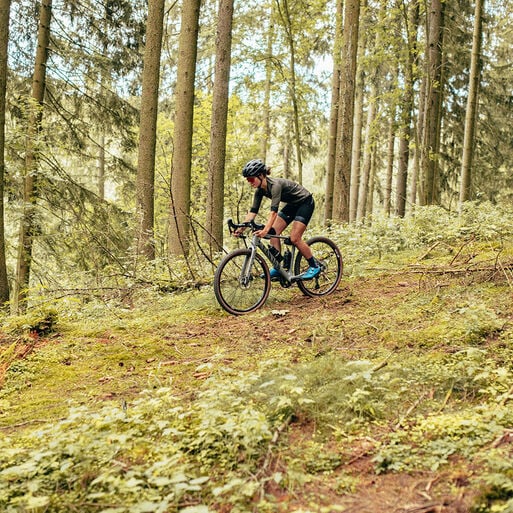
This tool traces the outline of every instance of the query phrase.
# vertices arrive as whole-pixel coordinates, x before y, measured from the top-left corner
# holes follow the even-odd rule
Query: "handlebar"
[[[250,228],[252,232],[258,231],[263,229],[265,225],[256,223],[252,220],[248,222],[238,223],[234,223],[231,218],[227,220],[227,222],[229,228],[230,236],[234,233],[236,229],[241,228]],[[275,234],[271,235],[267,234],[264,238],[267,239],[276,238],[281,239],[287,245],[293,245],[289,236],[277,235]],[[244,234],[241,234],[238,238],[245,239]]]
[[[236,229],[241,228],[250,228],[253,232],[264,228],[264,225],[257,224],[254,220],[252,220],[248,222],[238,223],[234,223],[232,219],[228,219],[227,223],[229,228],[229,229],[231,235]]]

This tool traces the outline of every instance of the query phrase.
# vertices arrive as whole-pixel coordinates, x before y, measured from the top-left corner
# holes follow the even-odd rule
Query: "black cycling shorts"
[[[278,214],[286,223],[288,225],[293,221],[298,221],[306,225],[310,222],[312,216],[315,208],[315,203],[312,195],[301,203],[296,205],[290,204],[286,204],[283,208]]]

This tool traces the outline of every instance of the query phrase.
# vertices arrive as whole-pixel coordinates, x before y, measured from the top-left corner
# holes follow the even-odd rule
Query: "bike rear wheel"
[[[251,266],[248,270],[252,253],[250,249],[240,248],[225,256],[218,266],[214,276],[214,290],[216,298],[224,310],[233,315],[241,315],[255,311],[264,304],[269,294],[271,283],[269,269],[263,257],[257,253]]]
[[[328,238],[319,236],[310,239],[306,242],[312,248],[313,255],[321,267],[321,272],[316,278],[309,280],[301,280],[297,282],[299,288],[304,294],[312,297],[328,295],[336,289],[341,279],[343,271],[343,262],[341,254],[336,244]],[[300,275],[308,269],[309,265],[306,259],[299,253],[296,258],[294,268],[295,275]]]

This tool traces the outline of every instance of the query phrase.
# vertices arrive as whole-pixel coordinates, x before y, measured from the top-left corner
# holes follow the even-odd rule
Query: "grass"
[[[0,430],[5,434],[0,470],[0,503],[5,511],[69,511],[70,503],[84,511],[222,511],[343,511],[347,505],[362,511],[390,511],[390,501],[416,502],[418,495],[399,497],[395,489],[415,490],[415,480],[424,475],[432,484],[426,494],[441,504],[446,496],[462,503],[447,511],[506,511],[513,483],[508,434],[513,428],[510,404],[513,392],[511,343],[513,339],[511,289],[506,275],[470,270],[460,273],[454,259],[477,253],[473,261],[490,262],[497,253],[489,244],[459,242],[434,246],[429,245],[396,253],[394,259],[384,252],[381,261],[359,261],[359,271],[345,279],[336,295],[316,300],[303,298],[296,289],[273,289],[268,304],[260,312],[241,318],[230,317],[216,306],[210,288],[170,296],[145,289],[132,297],[131,304],[58,302],[51,306],[52,318],[44,308],[22,318],[6,318],[0,345],[0,365],[3,380],[0,396]],[[366,502],[374,482],[381,487],[372,506]],[[283,315],[274,315],[272,310],[289,310]],[[44,466],[45,457],[55,463]],[[502,246],[502,255],[512,246]]]

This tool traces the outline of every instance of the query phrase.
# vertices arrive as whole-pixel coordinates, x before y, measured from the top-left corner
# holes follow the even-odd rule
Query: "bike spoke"
[[[248,272],[248,266],[250,250],[237,250],[224,258],[219,266],[214,279],[214,288],[217,299],[223,308],[230,313],[237,315],[253,311],[260,307],[266,300],[269,292],[270,282],[268,271],[261,257],[256,256]]]

